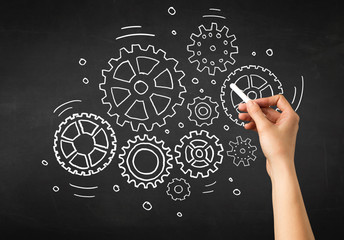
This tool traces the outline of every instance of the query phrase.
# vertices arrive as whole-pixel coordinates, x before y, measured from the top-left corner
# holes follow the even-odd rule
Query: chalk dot
[[[223,127],[225,131],[228,131],[229,130],[229,126],[228,125],[224,125]]]
[[[168,13],[171,15],[175,15],[176,13],[176,9],[173,7],[169,7],[168,9]]]
[[[211,79],[211,82],[214,86],[216,84],[216,80],[214,78],[212,81]]]
[[[82,80],[84,84],[88,84],[89,82],[88,78],[84,77],[86,78],[82,78],[84,79]]]
[[[226,55],[228,55],[228,50],[224,50],[223,53]]]
[[[233,192],[234,195],[239,196],[241,193],[242,192],[238,189],[234,189]]]
[[[199,82],[198,78],[193,78],[192,81],[193,84],[198,84]]]
[[[177,35],[177,32],[174,30],[171,31],[171,32],[173,35]]]
[[[233,182],[233,178],[231,177],[227,180],[229,180],[229,182]]]
[[[256,56],[256,52],[254,50],[252,53],[252,56]]]
[[[168,134],[170,133],[169,129],[165,129],[165,133]]]
[[[207,37],[204,33],[202,36],[203,39],[206,39]]]
[[[201,47],[200,46],[202,45],[201,42],[197,42],[197,46]]]
[[[217,33],[216,36],[219,40],[221,38],[221,34],[219,33]]]
[[[48,164],[49,163],[45,160],[42,160],[41,164],[42,162],[42,165],[47,166]]]
[[[205,58],[203,58],[202,61],[203,63],[207,63],[207,59]]]
[[[177,212],[177,216],[180,217],[182,217],[182,213],[181,212]]]
[[[113,189],[115,192],[119,192],[120,190],[120,189],[119,185],[115,185],[114,184]]]
[[[145,201],[142,205],[142,206],[146,211],[150,211],[152,209],[152,205],[149,201]]]
[[[184,124],[181,122],[178,123],[179,128],[184,128]]]
[[[86,59],[82,58],[79,59],[79,63],[82,67],[83,66],[87,63]]]
[[[199,91],[200,93],[204,93],[204,89],[201,88]]]
[[[200,56],[202,54],[201,51],[197,51],[197,55]]]
[[[272,49],[268,49],[267,48],[266,53],[268,56],[272,56],[273,54],[273,50]]]
[[[226,40],[224,40],[223,43],[224,45],[228,45],[228,41]]]
[[[55,186],[52,188],[54,192],[58,192],[59,191],[59,187],[57,186]]]

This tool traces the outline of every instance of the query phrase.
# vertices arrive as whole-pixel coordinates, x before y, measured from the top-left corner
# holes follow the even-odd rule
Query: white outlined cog
[[[199,31],[198,34],[192,33],[190,37],[192,43],[187,46],[187,51],[193,53],[189,58],[190,63],[197,62],[197,70],[201,72],[206,68],[208,69],[208,75],[215,75],[217,69],[221,72],[228,70],[226,64],[230,63],[232,65],[235,63],[234,54],[238,54],[238,47],[233,45],[233,43],[236,39],[235,34],[229,35],[229,27],[224,26],[220,29],[216,23],[212,22],[210,27],[206,28],[203,24],[198,27]]]
[[[177,69],[178,61],[173,58],[166,58],[166,52],[160,49],[155,51],[154,46],[150,45],[146,48],[142,48],[139,44],[133,44],[129,50],[124,47],[120,49],[120,56],[115,59],[113,58],[109,61],[110,69],[101,71],[105,81],[99,85],[99,89],[103,91],[105,95],[102,99],[102,103],[109,105],[108,115],[112,116],[116,116],[116,123],[122,127],[125,123],[130,124],[133,131],[138,131],[141,126],[150,132],[155,125],[162,126],[166,123],[166,117],[172,117],[175,113],[175,106],[183,104],[184,99],[181,94],[186,93],[185,87],[181,84],[181,80],[185,75],[183,71]]]
[[[191,193],[190,188],[190,184],[186,182],[186,180],[182,178],[178,179],[179,178],[175,178],[170,182],[168,184],[166,193],[175,201],[182,201],[189,197]]]
[[[177,163],[181,165],[181,169],[184,174],[188,174],[191,178],[196,178],[200,177],[205,178],[218,170],[218,165],[222,164],[223,156],[223,147],[218,138],[214,135],[210,136],[209,132],[203,130],[199,131],[192,131],[187,135],[181,138],[180,142],[181,144],[175,146],[176,158]]]
[[[237,118],[239,112],[238,105],[243,102],[241,98],[230,88],[230,83],[235,83],[249,98],[253,99],[267,97],[278,94],[283,94],[283,90],[281,82],[278,79],[271,71],[266,68],[256,65],[251,65],[247,66],[244,66],[233,71],[225,80],[221,89],[221,96],[220,94],[223,109],[228,117],[239,126],[243,126],[245,122]]]
[[[59,126],[54,136],[54,144],[53,149],[57,160],[62,167],[70,173],[82,176],[88,176],[99,173],[101,171],[109,165],[113,158],[116,150],[116,139],[115,134],[109,123],[99,116],[91,113],[83,113],[79,114],[77,113],[65,119]],[[93,142],[92,149],[87,153],[83,153],[79,152],[75,145],[76,141],[84,136],[88,137]]]
[[[137,136],[132,140],[128,140],[128,145],[122,147],[122,152],[119,156],[120,160],[119,166],[122,170],[122,176],[127,178],[128,184],[133,183],[136,188],[141,186],[146,189],[150,187],[156,188],[158,183],[164,183],[164,178],[168,176],[172,167],[171,160],[172,162],[172,157],[170,148],[164,146],[164,142],[162,140],[158,141],[155,136],[151,137],[144,133],[143,137]],[[149,153],[154,155],[156,161],[156,165],[153,171],[146,171],[141,169],[136,165],[138,161],[142,161],[146,159],[140,158],[140,154]]]
[[[257,149],[257,147],[251,145],[251,139],[247,138],[248,139],[243,140],[241,136],[237,136],[236,139],[238,141],[234,142],[230,141],[229,144],[231,146],[231,150],[227,151],[227,155],[233,157],[233,163],[237,166],[239,166],[242,162],[245,167],[250,165],[249,160],[254,161],[255,161],[256,157],[254,153]]]
[[[208,126],[212,124],[214,119],[218,118],[219,114],[217,110],[219,106],[220,105],[216,102],[212,101],[211,97],[207,96],[203,97],[204,98],[198,97],[194,98],[192,103],[188,104],[187,107],[190,113],[188,117],[190,121],[194,121],[196,125],[200,127],[204,125]]]

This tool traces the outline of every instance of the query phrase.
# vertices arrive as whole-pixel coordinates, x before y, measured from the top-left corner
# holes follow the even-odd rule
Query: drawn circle
[[[239,196],[241,193],[242,192],[238,189],[234,189],[233,192],[234,195]]]
[[[216,46],[215,45],[211,45],[210,48],[210,49],[212,52],[216,51]]]
[[[205,120],[211,117],[212,111],[211,106],[204,102],[201,102],[196,105],[195,110],[196,117],[200,119],[201,120]]]
[[[223,43],[224,45],[228,45],[228,41],[226,40],[224,40]]]
[[[199,91],[200,93],[204,93],[204,89],[201,88]]]
[[[202,45],[200,41],[198,43],[197,41],[197,46],[201,47],[200,46]],[[198,52],[202,53],[199,51],[198,51]]]
[[[138,80],[134,85],[134,90],[140,95],[141,95],[145,94],[148,90],[148,86],[144,81],[140,80]]]
[[[231,177],[227,180],[229,180],[229,182],[233,182],[233,178]]]
[[[272,49],[268,49],[267,48],[266,53],[268,56],[272,56],[273,54],[273,50]]]
[[[257,99],[258,95],[255,91],[251,91],[247,93],[247,96],[251,99]]]
[[[115,192],[119,192],[120,190],[120,189],[119,185],[115,185],[114,184],[113,189]]]
[[[134,153],[132,164],[135,169],[139,174],[146,175],[150,175],[157,171],[160,164],[159,161],[159,156],[151,149],[147,149],[143,148],[138,150]],[[149,171],[147,170],[143,170],[142,167],[143,166],[139,167],[136,165],[136,161],[139,159],[141,159],[141,163],[143,158],[144,159],[145,161],[144,165],[151,165],[153,161],[155,163],[153,164],[155,166],[153,170]],[[144,158],[137,157],[142,151],[144,151],[146,156],[148,151],[149,152],[153,154],[147,154],[151,157],[145,159]],[[141,164],[143,165],[142,163]]]
[[[48,164],[49,163],[45,160],[42,160],[41,164],[42,162],[42,165],[47,166]]]
[[[54,192],[58,192],[60,190],[58,186],[55,186],[52,188]]]
[[[198,148],[200,149],[195,149],[195,156],[198,158],[203,158],[204,154],[202,150],[203,149]]]
[[[171,31],[171,32],[173,35],[177,35],[177,32],[174,30]]]
[[[214,61],[210,61],[210,65],[214,66],[215,64],[215,62]]]
[[[244,148],[240,148],[239,152],[242,154],[245,154],[246,153],[246,149]]]
[[[184,189],[183,188],[181,185],[177,185],[173,187],[175,188],[173,189],[175,193],[179,194],[183,192]]]
[[[211,79],[211,82],[214,86],[216,84],[216,80],[214,78],[212,81]]]
[[[168,13],[173,16],[174,15],[176,14],[176,11],[174,7],[169,7],[168,9]]]
[[[150,211],[152,209],[152,205],[149,201],[145,201],[142,205],[142,206],[146,211]]]
[[[179,128],[184,128],[184,124],[181,122],[178,123]]]
[[[177,212],[177,216],[180,217],[182,217],[182,213],[181,212]]]
[[[254,51],[250,54],[252,54],[252,56],[256,56],[256,52]]]
[[[220,39],[222,36],[220,33],[217,33],[216,36],[216,38]]]
[[[86,59],[82,58],[79,59],[79,63],[82,67],[83,66],[87,63]]]
[[[82,80],[84,84],[88,84],[89,82],[88,78],[84,77],[86,78],[82,78],[84,79]]]
[[[198,78],[193,78],[192,81],[193,84],[198,84],[199,82]]]
[[[202,52],[201,54],[201,51],[197,51],[197,55],[200,56],[201,56]]]
[[[169,129],[165,129],[165,133],[168,134],[170,133]]]
[[[228,131],[229,130],[229,126],[228,125],[224,125],[223,127],[225,131]]]
[[[224,50],[223,53],[226,55],[228,55],[228,50]]]
[[[202,61],[203,63],[207,63],[207,59],[205,58],[203,58]]]

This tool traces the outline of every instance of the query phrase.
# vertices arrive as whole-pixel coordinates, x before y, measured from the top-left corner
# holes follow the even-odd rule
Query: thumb
[[[270,125],[270,122],[266,117],[257,103],[251,100],[252,101],[248,101],[246,105],[247,105],[247,109],[250,116],[254,121],[258,130]]]

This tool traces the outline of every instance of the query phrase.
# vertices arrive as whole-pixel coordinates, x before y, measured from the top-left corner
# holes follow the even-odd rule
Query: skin
[[[259,139],[262,150],[266,158],[266,168],[267,172],[270,177],[272,186],[272,196],[274,219],[274,229],[275,239],[279,240],[290,239],[296,240],[303,239],[314,239],[314,237],[304,204],[294,164],[295,147],[300,118],[290,105],[283,95],[276,95],[271,97],[252,100],[245,104],[239,104],[239,110],[243,112],[239,114],[239,119],[249,122],[245,125],[245,129],[255,131],[259,134]],[[281,111],[281,113],[271,108],[270,106],[277,106]]]

